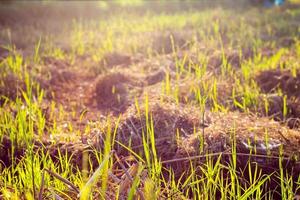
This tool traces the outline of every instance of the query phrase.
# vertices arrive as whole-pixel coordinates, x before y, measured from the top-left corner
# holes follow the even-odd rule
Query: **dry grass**
[[[5,106],[0,107],[0,199],[12,197],[29,199],[40,198],[84,199],[89,197],[96,199],[185,199],[189,198],[212,199],[262,199],[265,193],[267,199],[291,199],[298,190],[299,165],[298,161],[300,138],[299,133],[300,109],[298,57],[300,50],[298,29],[299,8],[291,8],[289,4],[277,8],[263,9],[244,4],[247,9],[238,6],[234,9],[223,6],[212,7],[205,3],[194,2],[184,3],[146,2],[124,5],[119,2],[100,2],[82,3],[85,9],[80,8],[81,3],[71,3],[64,13],[61,9],[65,3],[55,6],[48,2],[44,4],[35,3],[31,6],[38,9],[32,13],[28,12],[31,8],[21,3],[3,5],[12,11],[0,13],[8,19],[0,18],[0,44],[4,46],[0,56],[0,87],[1,103],[6,102]],[[22,25],[15,23],[18,16],[23,16]],[[52,29],[58,23],[62,30]],[[18,37],[21,32],[24,38]]]

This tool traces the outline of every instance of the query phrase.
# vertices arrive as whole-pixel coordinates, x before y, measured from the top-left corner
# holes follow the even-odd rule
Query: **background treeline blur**
[[[257,6],[263,8],[263,0],[184,0],[180,1],[176,0],[151,0],[147,1],[143,0],[124,0],[102,1],[42,1],[2,0],[0,3],[0,56],[4,45],[13,44],[19,49],[25,49],[33,46],[41,37],[45,38],[50,33],[57,36],[61,33],[66,33],[75,22],[96,21],[106,20],[115,15],[119,15],[123,13],[127,16],[131,14],[135,16],[161,13],[164,14],[170,14],[190,12],[200,12],[208,9],[215,8],[227,9],[236,13],[242,13]],[[289,0],[285,2],[284,6],[296,6],[292,3],[300,0]],[[56,38],[61,42],[66,38]]]
[[[183,12],[193,10],[200,10],[218,6],[219,7],[231,9],[231,8],[236,9],[255,4],[256,0],[241,0],[237,1],[231,0],[218,0],[214,1],[204,0],[195,0],[173,1],[166,0],[154,1],[132,0],[95,1],[78,1],[74,2],[62,1],[38,1],[6,0],[4,1],[0,1],[0,25],[13,23],[17,21],[22,22],[45,19],[62,20],[67,20],[77,18],[92,18],[101,16],[104,17],[113,13],[127,10],[137,12],[141,14],[145,14],[148,12],[165,12],[163,13]]]

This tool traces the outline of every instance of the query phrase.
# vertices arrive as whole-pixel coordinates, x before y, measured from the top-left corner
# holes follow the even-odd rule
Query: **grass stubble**
[[[0,134],[1,138],[0,199],[294,199],[299,188],[298,146],[299,138],[298,92],[283,84],[290,81],[293,86],[298,85],[300,47],[299,32],[299,2],[291,1],[281,8],[272,8],[265,10],[255,7],[239,8],[235,11],[220,7],[208,7],[200,11],[193,9],[181,11],[173,5],[167,8],[169,12],[154,12],[148,2],[130,5],[116,4],[106,21],[101,18],[73,19],[71,26],[65,26],[69,34],[48,32],[37,22],[40,37],[31,36],[32,26],[28,16],[23,25],[4,25],[0,35],[3,41],[2,48],[5,53],[1,55],[0,73]],[[114,102],[106,102],[123,106],[121,99],[129,99],[129,104],[121,109],[116,106],[104,114],[97,103],[110,96]],[[131,76],[125,76],[126,81],[116,80],[97,82],[110,74],[135,74],[134,78],[138,85],[127,84]],[[257,77],[269,70],[269,76],[275,75],[270,89],[265,91]],[[29,9],[25,5],[2,5],[8,9],[20,8]],[[52,4],[35,4],[51,13]],[[154,78],[147,76],[161,71],[158,81],[146,81]],[[109,3],[98,2],[99,9],[109,13],[106,9]],[[108,88],[104,98],[96,88]],[[128,11],[119,12],[118,6],[128,6]],[[22,38],[16,37],[23,32],[30,35]],[[48,69],[50,65],[55,66],[56,73]],[[138,13],[149,6],[146,14]],[[35,42],[30,51],[30,42],[35,38]],[[69,80],[74,76],[78,76],[79,81]],[[22,44],[28,44],[29,48],[22,49]],[[143,92],[130,93],[136,88]],[[55,22],[49,17],[49,26]],[[91,102],[90,97],[98,98]],[[114,62],[115,55],[119,58]],[[292,119],[293,126],[289,125]]]

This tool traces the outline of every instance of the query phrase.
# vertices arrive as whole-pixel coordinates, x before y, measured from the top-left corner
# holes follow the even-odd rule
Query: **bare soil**
[[[300,85],[300,72],[298,71],[294,77],[291,72],[286,70],[281,70],[277,69],[275,70],[269,70],[261,72],[256,78],[256,80],[258,83],[263,92],[268,93],[273,93],[280,89],[283,93],[287,95],[289,98],[292,97],[300,98],[300,89],[299,91]]]
[[[5,98],[12,99],[10,100],[15,100],[17,96],[22,97],[22,91],[25,91],[26,87],[24,81],[15,75],[11,73],[7,74],[5,74],[1,75],[0,86],[0,104],[2,104],[5,102]]]
[[[266,175],[279,170],[279,157],[283,155],[284,165],[293,174],[300,173],[296,158],[300,156],[299,148],[300,138],[298,131],[284,126],[281,122],[287,123],[289,127],[295,128],[299,126],[300,109],[298,88],[300,84],[299,73],[294,78],[289,71],[268,71],[259,73],[256,80],[269,102],[269,112],[264,112],[262,104],[261,116],[247,113],[233,112],[234,108],[224,113],[214,113],[207,110],[200,112],[199,108],[186,102],[196,101],[195,93],[190,89],[194,86],[204,90],[199,82],[213,83],[212,74],[220,71],[213,71],[222,64],[220,60],[215,63],[210,63],[211,67],[201,80],[189,79],[179,77],[180,84],[178,85],[179,105],[174,99],[160,96],[161,89],[168,74],[172,82],[176,80],[176,67],[171,55],[162,55],[159,62],[149,59],[140,58],[138,62],[132,62],[133,58],[126,55],[113,54],[105,56],[105,61],[98,63],[104,70],[99,74],[87,70],[82,67],[83,60],[77,59],[74,64],[54,59],[45,60],[45,67],[42,72],[44,77],[38,77],[40,84],[47,91],[45,113],[48,125],[53,122],[53,118],[57,119],[57,124],[65,134],[53,135],[48,130],[43,138],[36,137],[34,141],[36,151],[44,152],[49,151],[51,157],[55,162],[59,162],[58,152],[72,156],[71,163],[75,167],[83,168],[84,155],[88,157],[95,168],[97,167],[97,160],[91,151],[95,150],[103,150],[109,127],[113,133],[116,128],[116,142],[114,148],[118,156],[127,161],[131,155],[120,143],[131,148],[135,152],[143,156],[143,135],[153,131],[146,128],[146,124],[153,120],[153,130],[157,155],[166,169],[172,168],[175,174],[175,178],[179,180],[183,172],[190,169],[190,162],[202,164],[209,154],[215,162],[219,155],[223,164],[231,163],[232,148],[235,144],[237,151],[237,168],[242,171],[247,166],[248,162],[256,163]],[[226,104],[231,94],[233,80],[225,80],[217,81],[218,100],[221,104]],[[11,166],[11,146],[13,142],[8,137],[4,137],[0,146],[2,165],[6,167]],[[55,102],[57,107],[62,106],[65,111],[76,114],[67,114],[64,118],[59,120],[59,110],[55,111],[52,117],[48,116],[51,102]],[[287,95],[287,103],[288,111],[287,116],[282,116],[283,98],[273,93],[278,89],[282,90],[283,94]],[[4,79],[6,85],[13,83],[12,88],[8,88],[7,92],[18,91],[18,78],[8,76],[8,80]],[[227,55],[228,61],[235,67],[239,67],[240,59],[235,52]],[[26,147],[20,145],[14,153],[14,157],[21,159],[26,153]],[[67,128],[69,122],[75,130],[80,130],[81,135],[77,135]],[[0,92],[11,98],[16,98],[5,91],[5,87],[0,87]],[[245,175],[239,179],[247,184],[249,177]],[[145,106],[145,98],[148,94],[149,107]],[[213,102],[207,101],[207,108],[213,107]],[[133,159],[130,168],[139,162]],[[282,155],[278,153],[281,146],[284,150]],[[85,131],[86,125],[90,125],[91,130]],[[201,177],[201,170],[197,169],[196,173]],[[111,123],[107,124],[108,117]]]
[[[110,68],[115,66],[119,66],[128,67],[133,61],[130,55],[120,53],[116,52],[112,52],[105,55],[104,56],[100,62],[100,65],[103,66]]]
[[[277,120],[281,121],[285,121],[289,127],[294,128],[299,127],[300,123],[300,74],[298,71],[294,77],[290,71],[286,70],[281,70],[277,69],[275,70],[271,70],[263,71],[257,75],[256,80],[258,84],[262,91],[262,92],[266,93],[266,97],[269,101],[269,110],[266,114],[273,117]],[[286,96],[286,103],[284,103],[284,96],[279,96],[278,94],[274,94],[279,90]],[[287,108],[287,113],[284,117],[283,108],[285,105]]]

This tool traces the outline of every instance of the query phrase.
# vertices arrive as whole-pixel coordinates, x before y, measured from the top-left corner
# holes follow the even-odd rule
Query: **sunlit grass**
[[[65,33],[44,35],[36,38],[30,59],[18,52],[14,44],[3,46],[10,53],[0,62],[0,87],[8,87],[9,83],[2,81],[5,77],[12,74],[24,83],[24,87],[18,90],[15,98],[1,96],[4,102],[0,109],[0,138],[8,137],[11,142],[10,151],[11,166],[0,165],[0,198],[9,199],[35,199],[39,196],[40,188],[46,188],[43,195],[49,198],[80,199],[93,199],[94,195],[101,199],[105,199],[107,194],[115,192],[116,199],[123,199],[123,193],[127,194],[126,199],[190,199],[273,199],[273,192],[264,190],[275,176],[279,181],[282,199],[293,199],[295,183],[283,165],[283,149],[280,148],[278,165],[279,173],[263,174],[257,164],[249,160],[243,172],[239,168],[238,163],[239,153],[237,147],[235,124],[230,124],[230,152],[227,152],[228,162],[223,161],[224,153],[205,152],[205,132],[197,133],[195,129],[193,134],[199,134],[199,153],[201,159],[185,159],[189,162],[187,168],[180,176],[170,168],[166,169],[164,164],[157,152],[157,136],[155,132],[155,119],[150,110],[151,94],[145,94],[141,103],[136,96],[134,103],[140,120],[145,122],[145,127],[141,131],[142,152],[136,153],[130,145],[121,144],[116,138],[119,122],[122,116],[116,119],[107,117],[106,128],[104,132],[104,146],[86,154],[81,170],[71,162],[75,155],[58,150],[56,158],[51,157],[50,152],[41,148],[37,150],[34,141],[42,141],[44,135],[49,134],[50,139],[64,132],[80,135],[91,132],[92,125],[88,124],[79,128],[73,125],[67,116],[78,117],[76,109],[69,111],[62,105],[52,99],[47,114],[42,106],[46,101],[46,93],[35,78],[41,74],[45,58],[67,61],[76,66],[85,59],[87,64],[81,67],[102,74],[100,63],[105,55],[114,52],[123,52],[132,56],[142,54],[144,59],[155,60],[162,60],[168,57],[175,69],[166,71],[165,77],[157,88],[163,104],[166,96],[174,100],[177,106],[183,104],[196,106],[203,117],[203,125],[206,112],[226,113],[232,110],[254,114],[261,109],[262,93],[254,79],[258,72],[273,69],[290,69],[295,78],[299,69],[300,44],[298,36],[299,31],[290,25],[288,16],[299,14],[279,13],[268,11],[261,13],[258,9],[252,8],[244,13],[233,13],[233,11],[219,8],[210,9],[199,12],[195,10],[175,13],[156,13],[148,12],[141,15],[130,12],[123,11],[104,20],[99,19],[85,20],[73,20],[68,30],[68,36],[63,45],[57,45],[56,37],[61,39]],[[112,187],[110,174],[114,171],[114,163],[121,163],[115,150],[116,146],[124,149],[138,161],[120,182],[129,180],[129,188],[124,189],[122,184]],[[283,47],[274,39],[292,35],[295,39],[293,46]],[[288,96],[277,91],[283,101],[282,112],[285,121],[288,115]],[[115,1],[122,6],[142,6],[143,1]],[[155,43],[171,43],[171,53],[167,53],[167,49],[155,49]],[[180,91],[183,84],[190,95],[182,103]],[[263,109],[267,116],[270,108],[267,96],[263,96]],[[0,31],[0,38],[7,37],[11,39],[13,30]],[[27,149],[21,157],[17,157],[16,152],[22,149]],[[264,143],[268,146],[269,134],[266,130]],[[82,123],[87,111],[83,111],[79,117]],[[107,10],[107,4],[99,2],[99,7]],[[185,47],[180,46],[179,39],[185,39]],[[167,35],[164,41],[158,41],[161,35]],[[96,160],[98,168],[94,168],[92,158]],[[220,83],[227,82],[228,91]],[[51,139],[53,147],[59,142]],[[251,149],[249,157],[257,152]],[[66,124],[65,130],[61,126],[61,121]],[[70,189],[68,181],[76,188]],[[244,176],[250,177],[245,184]],[[217,66],[210,66],[215,62]]]

